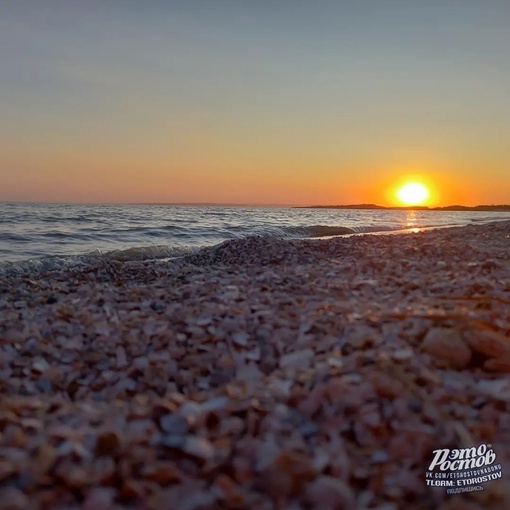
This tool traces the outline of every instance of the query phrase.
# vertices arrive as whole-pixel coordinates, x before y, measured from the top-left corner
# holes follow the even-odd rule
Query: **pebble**
[[[334,477],[324,475],[319,477],[313,482],[308,485],[306,489],[306,500],[317,510],[353,510],[357,509],[354,496],[346,483]]]
[[[281,357],[279,364],[281,368],[307,368],[310,364],[314,356],[314,351],[311,349],[304,349],[286,354]]]

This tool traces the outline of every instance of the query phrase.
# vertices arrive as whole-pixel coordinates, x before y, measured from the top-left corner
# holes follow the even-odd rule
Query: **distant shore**
[[[296,207],[294,208],[307,209],[346,209],[369,210],[401,210],[408,211],[412,210],[423,211],[472,211],[495,212],[510,212],[510,205],[489,205],[467,206],[456,205],[441,207],[415,206],[382,206],[374,204],[355,204],[351,205],[317,205]]]

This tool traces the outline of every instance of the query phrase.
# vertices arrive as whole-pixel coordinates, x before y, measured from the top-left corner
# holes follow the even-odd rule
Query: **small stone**
[[[203,414],[203,410],[200,404],[192,401],[188,401],[183,404],[179,410],[179,415],[185,418],[190,426],[195,426]]]
[[[204,461],[206,461],[212,458],[214,454],[214,449],[211,443],[207,439],[195,436],[188,436],[183,446],[183,451],[192,456]]]
[[[327,362],[329,366],[336,368],[342,368],[343,366],[343,361],[341,357],[335,356],[331,356],[327,358]]]
[[[161,313],[165,311],[166,307],[165,303],[164,303],[160,301],[152,301],[150,304],[150,308],[158,313]]]
[[[117,432],[111,431],[107,431],[109,432],[104,432],[98,436],[96,444],[95,452],[96,456],[105,456],[114,454],[120,445],[120,438]]]
[[[312,459],[301,453],[296,451],[285,451],[277,455],[269,467],[266,472],[267,481],[269,492],[275,497],[289,496],[297,494],[301,489],[304,483],[313,479],[316,475],[315,465]]]
[[[280,359],[279,364],[281,368],[308,368],[314,356],[314,351],[311,349],[304,349],[296,351],[283,355]]]
[[[54,447],[50,444],[43,444],[39,449],[33,459],[34,459],[35,468],[39,474],[45,474],[51,469],[55,462],[57,458],[57,453]]]
[[[189,430],[189,425],[187,420],[184,416],[173,414],[166,414],[161,416],[159,420],[159,424],[162,430],[167,433],[171,434],[182,435],[186,434]]]
[[[126,366],[127,366],[127,358],[125,350],[122,346],[118,346],[116,350],[116,367],[118,368],[122,368]]]
[[[236,376],[238,380],[244,382],[248,388],[253,389],[257,384],[264,376],[263,372],[260,371],[256,365],[252,364],[242,365],[238,367],[236,372]]]
[[[112,483],[114,478],[115,472],[115,462],[111,457],[107,456],[102,456],[94,460],[93,469],[93,475],[96,481],[103,485],[108,485]]]
[[[42,392],[51,392],[53,389],[52,382],[47,379],[41,379],[36,382],[36,387]]]
[[[15,464],[12,462],[5,459],[0,459],[0,483],[2,482],[17,472],[17,468]]]
[[[18,489],[14,487],[6,487],[0,490],[0,503],[2,510],[24,510],[29,508],[29,499],[25,493]]]
[[[133,366],[134,366],[138,369],[143,370],[149,367],[149,361],[147,357],[145,356],[141,356],[136,358],[133,360]]]
[[[306,489],[306,501],[315,508],[323,510],[352,510],[356,509],[354,495],[346,483],[334,477],[324,475],[308,485]]]
[[[187,480],[163,491],[156,493],[149,499],[144,507],[150,510],[170,509],[189,510],[200,510],[208,508],[213,508],[217,498],[213,493],[205,488],[202,480]]]
[[[242,493],[241,489],[230,477],[225,474],[220,474],[215,481],[215,485],[221,489],[222,495],[221,499],[223,500],[227,508],[231,508],[233,509],[245,507],[245,499]]]
[[[202,407],[204,411],[220,411],[228,407],[230,400],[228,397],[216,397],[208,400],[202,403]]]
[[[115,493],[113,489],[104,487],[98,487],[90,490],[87,495],[82,507],[81,506],[82,510],[111,510]]]
[[[143,486],[139,481],[132,478],[128,478],[130,479],[125,480],[123,484],[120,492],[122,499],[130,500],[137,499],[142,499],[145,495],[145,490]]]
[[[248,337],[247,333],[243,332],[237,332],[233,337],[233,342],[237,345],[243,347],[247,346],[249,337]]]
[[[45,359],[41,357],[36,357],[32,363],[32,370],[37,373],[42,373],[50,367],[49,363]]]
[[[502,373],[506,373],[506,374],[510,373],[510,358],[503,359],[499,359],[495,358],[496,359],[491,359],[486,361],[483,366],[484,369],[489,372]]]
[[[85,468],[69,462],[60,463],[55,470],[55,474],[69,489],[83,489],[90,481],[89,474]]]
[[[144,466],[141,472],[141,476],[162,485],[166,485],[170,483],[178,482],[183,479],[183,474],[176,466],[169,462],[165,461],[161,461],[157,463]]]
[[[411,359],[413,355],[413,351],[410,349],[404,348],[406,349],[399,349],[394,352],[392,358],[398,361],[403,361]]]
[[[25,448],[27,441],[27,436],[20,426],[14,425],[8,425],[3,432],[3,440],[8,444],[13,447],[18,448]]]
[[[375,372],[370,375],[370,379],[375,390],[380,397],[387,398],[395,398],[402,395],[404,392],[404,388],[400,380],[395,379],[384,373],[379,372]]]
[[[372,454],[371,460],[375,463],[383,463],[388,461],[389,457],[389,456],[386,451],[378,450]]]

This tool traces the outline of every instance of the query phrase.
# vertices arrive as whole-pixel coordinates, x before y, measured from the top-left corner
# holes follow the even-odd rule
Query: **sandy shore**
[[[93,265],[41,274],[0,278],[0,509],[38,508],[238,509],[502,509],[510,506],[510,221],[490,224],[389,236],[357,236],[327,240],[283,241],[267,237],[230,241],[174,262],[120,262],[99,260]],[[493,466],[501,465],[503,478],[480,484],[485,490],[447,496],[445,487],[426,486],[426,472],[436,449],[478,447],[484,443],[497,454]]]

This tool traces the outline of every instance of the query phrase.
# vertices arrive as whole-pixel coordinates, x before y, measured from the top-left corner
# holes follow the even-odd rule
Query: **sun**
[[[400,187],[397,192],[397,196],[399,200],[403,203],[407,205],[419,205],[424,203],[428,199],[430,194],[428,188],[424,185],[418,182],[409,182]]]

